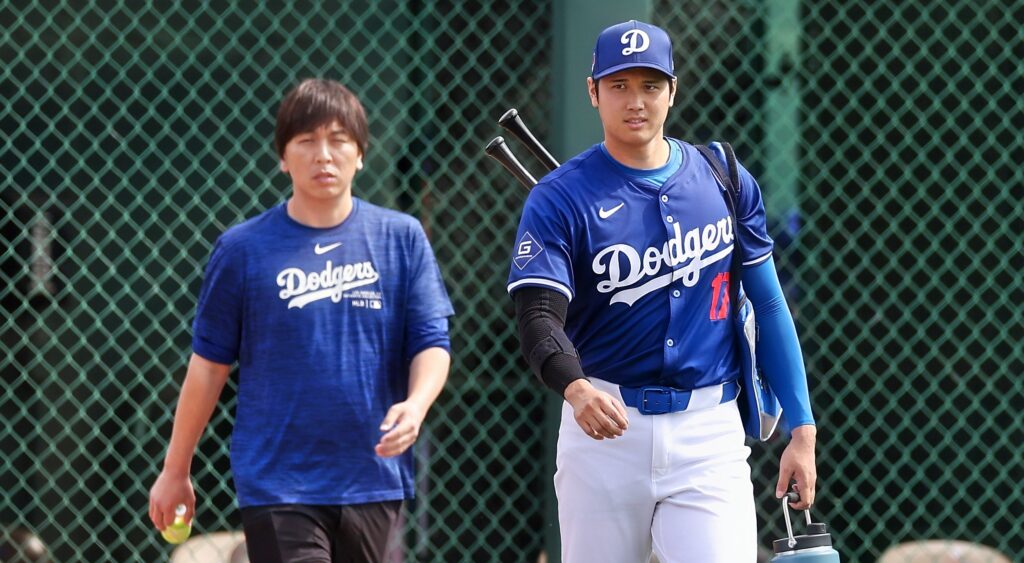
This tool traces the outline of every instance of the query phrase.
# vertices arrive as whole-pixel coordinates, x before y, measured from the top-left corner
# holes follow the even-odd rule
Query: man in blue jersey
[[[362,166],[369,136],[365,112],[357,97],[338,82],[313,79],[301,82],[281,101],[274,140],[281,168],[292,180],[292,196],[285,202],[225,232],[216,243],[206,271],[193,326],[193,352],[183,384],[163,469],[151,490],[149,516],[159,530],[172,523],[176,505],[184,504],[190,521],[196,500],[189,474],[193,453],[235,361],[239,364],[237,411],[231,446],[231,463],[250,558],[253,562],[316,561],[375,562],[383,560],[387,540],[404,499],[413,496],[412,447],[427,412],[445,384],[450,362],[447,317],[454,314],[430,245],[419,223],[412,217],[352,197],[352,178]]]
[[[521,348],[535,374],[564,399],[558,443],[555,480],[564,562],[646,562],[654,551],[661,562],[739,563],[756,560],[756,520],[744,432],[736,402],[740,362],[728,298],[731,255],[738,243],[743,255],[742,283],[759,319],[759,360],[786,413],[792,437],[781,459],[776,495],[781,497],[793,479],[803,499],[793,506],[803,509],[813,503],[815,482],[815,429],[797,335],[777,279],[759,186],[745,169],[740,168],[741,189],[734,226],[713,171],[694,146],[664,136],[664,123],[676,92],[671,41],[663,29],[631,20],[605,29],[597,39],[588,90],[604,128],[604,140],[567,162],[541,180],[526,200],[514,248],[508,289],[515,302]]]

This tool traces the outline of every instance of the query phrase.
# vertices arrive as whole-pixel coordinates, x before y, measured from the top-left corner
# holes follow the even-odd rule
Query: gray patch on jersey
[[[532,236],[529,232],[526,232],[517,244],[515,254],[513,261],[520,270],[523,270],[530,261],[541,253],[544,249]]]

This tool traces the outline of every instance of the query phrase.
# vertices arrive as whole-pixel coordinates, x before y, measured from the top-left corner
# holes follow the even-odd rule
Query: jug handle
[[[789,503],[800,501],[799,493],[795,491],[791,491],[785,495],[781,499],[788,537],[787,544],[792,549],[796,544],[789,513]],[[809,509],[804,511],[805,514],[806,524],[811,524],[812,522]]]

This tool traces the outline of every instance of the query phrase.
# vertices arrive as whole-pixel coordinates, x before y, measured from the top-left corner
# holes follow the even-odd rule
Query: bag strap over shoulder
[[[742,247],[739,243],[739,235],[740,231],[737,216],[737,207],[740,197],[741,184],[739,180],[737,160],[733,149],[729,143],[721,142],[721,146],[725,155],[725,169],[718,155],[710,147],[703,145],[694,145],[709,164],[713,173],[721,186],[724,199],[729,213],[733,235],[733,249],[730,269],[729,290],[730,310],[735,311],[738,304],[738,296],[740,281],[740,272],[743,260],[742,253]]]

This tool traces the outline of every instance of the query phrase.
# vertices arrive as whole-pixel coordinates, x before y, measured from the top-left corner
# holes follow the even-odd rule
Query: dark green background
[[[60,561],[158,561],[169,551],[146,521],[147,491],[159,468],[188,351],[195,298],[211,243],[222,230],[285,198],[288,188],[270,146],[276,102],[293,83],[307,76],[333,77],[351,86],[368,106],[373,140],[356,195],[420,216],[428,229],[458,313],[451,324],[455,359],[450,384],[432,413],[420,445],[420,499],[409,507],[401,549],[407,561],[533,561],[544,546],[556,546],[550,491],[553,398],[541,391],[518,355],[504,283],[523,190],[480,152],[505,109],[515,106],[560,160],[601,138],[598,120],[584,93],[593,38],[603,26],[634,16],[666,27],[675,39],[679,92],[666,131],[689,141],[730,140],[762,184],[786,288],[796,315],[819,424],[819,515],[829,521],[845,561],[872,561],[890,544],[917,538],[959,538],[991,545],[1014,557],[1024,552],[1024,464],[1022,268],[1024,125],[1024,4],[1017,2],[728,1],[682,2],[401,1],[322,3],[66,2],[0,2],[0,204],[0,306],[0,524],[34,529]],[[227,462],[233,392],[230,388],[196,456],[195,474],[199,497],[197,532],[239,527]],[[771,493],[781,444],[752,445],[763,543],[784,533]]]

